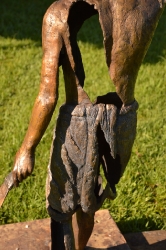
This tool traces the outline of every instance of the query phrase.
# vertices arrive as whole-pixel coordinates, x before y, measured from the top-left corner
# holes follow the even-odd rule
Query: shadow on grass
[[[41,34],[42,22],[43,16],[47,9],[53,2],[53,0],[27,0],[29,1],[23,0],[1,0],[1,5],[0,26],[0,35],[7,38],[8,37],[18,39],[31,39],[41,43]]]
[[[151,44],[147,54],[144,60],[144,63],[149,63],[154,64],[163,59],[166,53],[166,7],[159,21],[159,23],[154,36]],[[166,61],[166,56],[165,59]]]
[[[42,22],[43,16],[49,6],[52,4],[53,0],[31,0],[27,1],[25,0],[1,0],[0,30],[0,35],[6,38],[25,39],[30,39],[35,41],[37,45],[41,45],[41,34]],[[161,18],[153,40],[146,57],[145,58],[144,63],[150,63],[154,64],[161,60],[164,56],[164,52],[166,49],[166,31],[165,27],[166,19],[166,9]],[[79,31],[78,39],[85,43],[90,43],[94,45],[99,48],[103,47],[102,38],[102,34],[98,20],[97,16],[93,17],[84,24],[80,32]]]
[[[2,0],[1,3],[0,27],[0,36],[7,38],[13,38],[22,40],[23,39],[30,39],[36,41],[37,45],[41,45],[41,40],[42,20],[47,8],[55,1],[51,0],[28,0],[30,1],[22,0]],[[100,27],[97,16],[91,18],[83,27],[80,32],[78,40],[82,40],[81,41],[95,44],[98,48],[103,46],[102,41],[102,35]]]
[[[122,220],[117,223],[118,226],[123,234],[130,233],[139,232],[148,231],[157,230],[161,230],[162,226],[163,224],[164,226],[164,220],[163,222],[161,218],[158,219],[153,217],[148,217],[143,215],[142,218],[130,220]]]

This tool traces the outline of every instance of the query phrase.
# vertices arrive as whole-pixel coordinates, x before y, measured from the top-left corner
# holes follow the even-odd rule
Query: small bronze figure
[[[59,67],[62,66],[64,77],[66,96],[66,102],[60,109],[52,145],[47,180],[47,205],[51,220],[52,249],[80,250],[84,249],[93,229],[95,211],[99,209],[106,197],[113,199],[117,196],[115,186],[119,181],[129,160],[136,133],[136,126],[138,105],[134,97],[135,83],[140,66],[151,41],[152,37],[165,4],[165,0],[83,0],[60,0],[53,3],[46,12],[43,20],[42,39],[43,53],[40,90],[34,105],[30,122],[26,135],[22,144],[16,155],[13,172],[15,186],[32,173],[35,161],[35,149],[42,137],[50,121],[58,99],[58,75]],[[110,76],[116,88],[116,92],[97,97],[96,102],[92,104],[87,94],[83,89],[85,75],[80,52],[77,43],[77,34],[85,20],[95,14],[99,14],[99,20],[103,34],[103,42],[105,50],[106,61]],[[108,183],[103,191],[99,169],[101,163]]]

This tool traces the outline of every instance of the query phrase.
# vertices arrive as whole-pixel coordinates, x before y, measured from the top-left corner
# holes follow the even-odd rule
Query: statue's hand
[[[15,157],[15,160],[13,170],[14,185],[17,186],[18,186],[21,181],[26,178],[32,173],[34,166],[35,159],[35,155],[34,150],[29,150],[20,148]]]

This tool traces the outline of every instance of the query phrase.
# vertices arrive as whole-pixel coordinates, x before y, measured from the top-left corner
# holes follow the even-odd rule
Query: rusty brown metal
[[[6,177],[3,183],[0,187],[0,209],[2,205],[10,189],[11,190],[13,188],[14,184],[13,175],[11,171]]]

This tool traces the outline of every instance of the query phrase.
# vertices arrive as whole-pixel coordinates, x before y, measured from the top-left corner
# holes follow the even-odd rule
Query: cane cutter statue
[[[0,190],[0,199],[1,205],[9,189],[16,185],[32,173],[35,160],[35,149],[42,137],[50,121],[58,99],[58,75],[59,67],[62,66],[64,77],[66,96],[66,102],[60,109],[52,144],[46,185],[47,193],[47,207],[51,220],[51,229],[52,249],[80,250],[84,249],[93,229],[95,212],[100,208],[105,198],[115,199],[116,195],[116,190],[115,186],[119,181],[129,160],[136,133],[136,128],[138,104],[134,97],[134,89],[138,71],[151,41],[154,32],[165,5],[164,0],[77,0],[60,0],[55,2],[49,7],[43,19],[42,38],[43,53],[40,90],[34,105],[28,129],[23,142],[16,155],[12,173],[6,179]],[[103,36],[103,41],[106,58],[106,63],[112,80],[115,86],[116,92],[97,97],[96,102],[92,103],[83,88],[85,76],[81,55],[77,42],[77,34],[85,20],[98,13]],[[107,182],[106,189],[102,190],[102,180],[99,169],[101,163]]]

